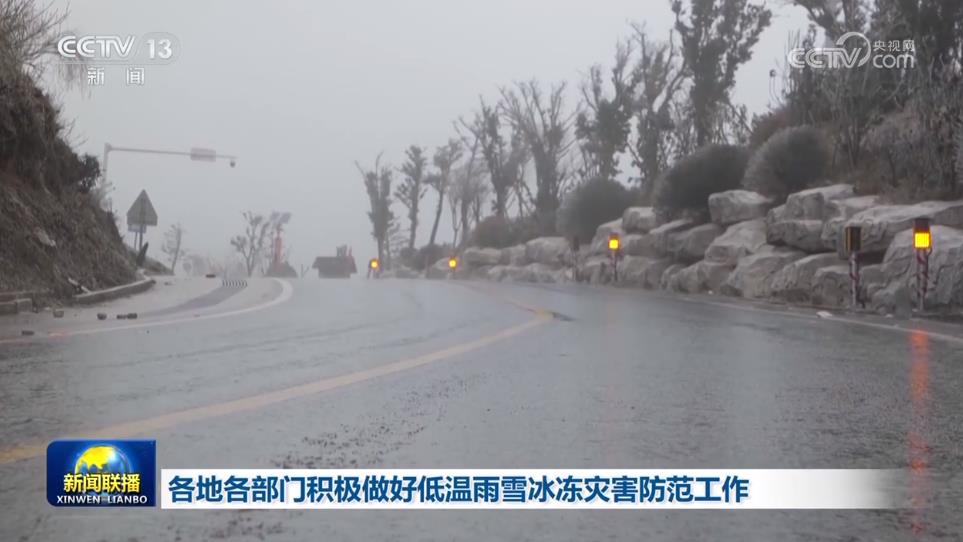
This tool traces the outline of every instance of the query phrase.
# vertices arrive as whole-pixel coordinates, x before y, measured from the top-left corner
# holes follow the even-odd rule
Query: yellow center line
[[[531,308],[517,303],[512,303],[535,313],[535,317],[525,322],[475,340],[414,357],[400,360],[384,365],[335,377],[326,378],[286,388],[241,398],[109,426],[79,435],[66,436],[62,438],[117,439],[128,438],[152,433],[181,424],[249,411],[363,382],[438,362],[482,348],[517,335],[552,320],[551,312]],[[41,456],[45,453],[47,442],[26,445],[0,450],[0,465]]]

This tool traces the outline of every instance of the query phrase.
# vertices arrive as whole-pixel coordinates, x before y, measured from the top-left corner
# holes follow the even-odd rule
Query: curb
[[[128,284],[102,290],[76,295],[71,300],[71,304],[87,305],[107,301],[140,293],[149,289],[155,284],[154,278],[144,278],[144,279]]]
[[[0,315],[15,315],[26,310],[29,310],[33,308],[33,303],[31,299],[25,298],[19,298],[8,301],[0,302]]]

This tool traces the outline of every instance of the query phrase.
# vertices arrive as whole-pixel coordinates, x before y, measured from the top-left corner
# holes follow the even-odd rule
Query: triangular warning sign
[[[127,221],[128,225],[152,226],[156,226],[158,222],[158,216],[145,190],[142,190],[128,212],[127,213]]]

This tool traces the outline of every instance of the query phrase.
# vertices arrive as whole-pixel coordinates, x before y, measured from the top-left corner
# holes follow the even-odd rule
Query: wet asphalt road
[[[963,533],[963,345],[917,333],[903,333],[615,289],[410,281],[302,281],[292,281],[295,296],[279,306],[228,318],[0,345],[0,451],[146,419],[156,424],[145,436],[158,439],[158,467],[605,468],[902,468],[910,474],[914,509],[891,511],[559,511],[177,512],[150,510],[55,509],[45,502],[43,456],[0,464],[0,541],[204,540],[961,540]],[[421,366],[272,404],[211,417],[203,407],[382,366],[470,342],[531,321],[534,315],[511,302],[554,311],[559,315],[511,337]],[[194,407],[196,415],[160,423],[157,416]]]

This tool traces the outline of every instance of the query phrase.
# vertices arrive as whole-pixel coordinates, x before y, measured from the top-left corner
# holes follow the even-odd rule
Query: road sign
[[[127,221],[128,225],[152,226],[156,226],[158,222],[157,214],[145,190],[142,190],[128,212],[127,213]]]
[[[136,224],[128,224],[128,231],[132,233],[137,233],[142,234],[146,233],[146,225]]]
[[[200,161],[207,161],[212,162],[216,161],[217,155],[216,151],[212,149],[204,148],[193,147],[190,152],[190,156],[191,160]]]

